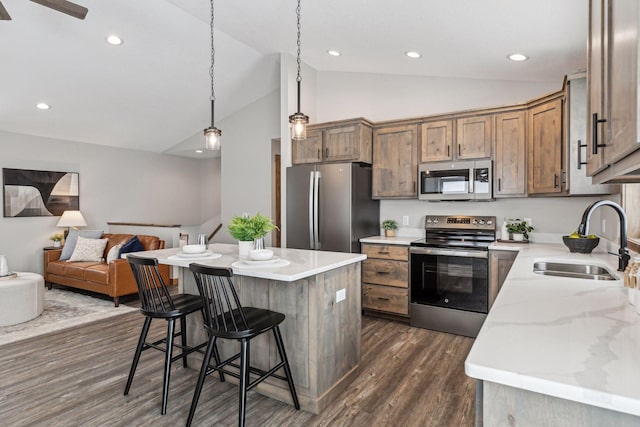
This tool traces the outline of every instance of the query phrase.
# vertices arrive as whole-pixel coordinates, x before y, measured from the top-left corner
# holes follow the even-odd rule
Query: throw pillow
[[[99,262],[102,260],[103,254],[109,239],[92,239],[79,236],[76,243],[75,248],[68,262],[73,262],[88,261]]]
[[[127,253],[143,251],[145,250],[138,238],[137,236],[133,236],[130,240],[125,243],[120,250],[119,256],[120,255]]]
[[[123,245],[121,244],[117,244],[110,249],[107,255],[106,262],[109,263],[118,259],[120,254],[120,251]]]
[[[72,228],[69,232],[67,237],[63,248],[59,260],[69,260],[74,251],[78,235],[86,238],[98,239],[103,235],[103,230],[78,230]]]

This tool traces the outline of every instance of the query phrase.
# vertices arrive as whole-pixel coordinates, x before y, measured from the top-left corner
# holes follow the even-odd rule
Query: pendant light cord
[[[209,72],[211,80],[211,93],[210,97],[211,103],[211,127],[214,127],[214,106],[216,98],[215,99],[214,78],[215,50],[214,43],[214,20],[215,16],[214,11],[214,0],[210,0],[211,12],[210,28],[211,32],[211,62]]]
[[[298,95],[297,100],[297,112],[301,112],[300,102],[301,70],[301,16],[301,0],[298,0],[297,5],[296,11],[297,19],[297,79],[296,77]]]

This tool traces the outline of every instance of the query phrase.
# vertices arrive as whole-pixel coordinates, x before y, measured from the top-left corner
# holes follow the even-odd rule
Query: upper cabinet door
[[[488,115],[456,119],[457,125],[455,155],[456,159],[466,159],[487,158],[491,157],[492,133],[492,115]]]
[[[373,159],[372,182],[372,192],[374,198],[417,198],[417,125],[406,125],[375,129],[373,136]]]
[[[420,163],[435,161],[449,160],[453,158],[452,143],[453,145],[453,120],[438,121],[425,123],[421,125]]]
[[[292,140],[292,164],[318,163],[322,161],[322,130],[318,129],[308,130],[306,139],[302,140]]]
[[[526,196],[527,191],[526,158],[526,138],[525,129],[526,115],[525,111],[515,111],[496,115],[496,127],[494,174],[495,172],[494,191],[495,197],[503,197]]]
[[[587,165],[587,175],[591,176],[605,168],[603,149],[599,147],[594,155],[593,143],[603,144],[605,140],[605,122],[596,123],[594,128],[594,120],[606,119],[607,115],[604,109],[605,102],[604,79],[605,56],[604,47],[607,26],[605,20],[606,13],[604,4],[604,0],[591,0],[589,12],[589,33],[587,53],[587,84],[588,88],[587,105],[587,139],[586,143]]]
[[[344,161],[358,158],[358,126],[348,126],[346,127],[333,128],[324,131],[323,139],[324,143],[324,161]]]
[[[563,129],[562,124],[563,110],[563,98],[559,98],[531,108],[528,113],[527,135],[528,153],[528,194],[562,193],[563,189],[562,181],[563,141]]]

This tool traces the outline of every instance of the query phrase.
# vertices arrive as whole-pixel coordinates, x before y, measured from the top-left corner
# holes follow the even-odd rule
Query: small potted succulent
[[[61,242],[63,238],[63,235],[59,233],[56,233],[50,237],[50,239],[53,243],[53,247],[59,247],[61,246]]]
[[[528,240],[529,236],[528,233],[534,230],[534,227],[528,225],[526,221],[522,221],[520,222],[516,220],[516,222],[509,223],[506,225],[508,233],[512,236],[512,240],[520,241],[524,240]]]
[[[239,256],[248,256],[249,250],[254,249],[264,249],[264,236],[273,230],[278,228],[269,217],[262,215],[259,213],[251,217],[246,213],[240,216],[234,216],[228,228],[230,235],[239,241]]]
[[[385,236],[389,237],[393,237],[395,236],[395,232],[398,228],[398,224],[395,220],[391,219],[385,219],[382,223],[382,227],[385,231]]]

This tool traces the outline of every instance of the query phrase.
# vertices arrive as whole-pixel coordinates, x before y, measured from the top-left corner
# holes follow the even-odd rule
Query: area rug
[[[55,289],[45,290],[44,311],[40,316],[30,321],[10,326],[0,327],[0,345],[6,344],[41,335],[62,330],[83,324],[139,310],[122,304],[115,308],[112,300],[104,300],[72,291]]]

